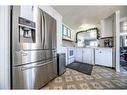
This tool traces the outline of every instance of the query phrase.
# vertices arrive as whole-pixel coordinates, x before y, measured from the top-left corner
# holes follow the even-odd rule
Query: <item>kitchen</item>
[[[10,34],[11,35],[8,39],[12,39],[11,45],[15,48],[10,48],[11,54],[13,55],[9,57],[13,63],[10,63],[11,70],[8,70],[4,72],[6,76],[5,80],[1,79],[8,84],[3,84],[3,88],[9,89],[12,80],[13,80],[12,84],[14,85],[10,88],[17,89],[43,89],[42,87],[46,88],[50,88],[50,82],[51,84],[51,89],[54,84],[54,89],[62,89],[61,85],[75,79],[71,77],[71,75],[65,78],[66,82],[61,84],[56,85],[63,81],[61,77],[57,75],[57,63],[56,58],[58,54],[64,53],[65,61],[65,66],[69,65],[74,62],[82,63],[86,63],[93,66],[93,71],[91,70],[92,76],[88,76],[84,74],[85,78],[93,78],[98,79],[99,74],[103,77],[107,72],[109,73],[108,77],[111,73],[116,74],[119,70],[119,61],[118,54],[119,48],[118,50],[119,44],[119,40],[117,32],[119,30],[117,26],[118,25],[119,15],[126,16],[125,12],[126,6],[120,7],[121,6],[115,7],[110,11],[105,12],[108,14],[99,15],[102,17],[97,16],[97,18],[92,16],[90,18],[86,15],[85,17],[86,12],[88,12],[87,14],[92,14],[87,11],[93,7],[95,10],[97,7],[99,13],[103,12],[103,10],[106,10],[106,7],[100,6],[101,7],[91,6],[88,7],[84,6],[81,7],[71,6],[17,6],[4,6],[3,9],[5,13],[1,15],[6,17],[2,20],[6,22],[3,26],[5,28],[6,23],[9,23],[9,19],[13,18],[11,22],[12,24],[12,30]],[[79,18],[81,17],[74,12],[80,12],[82,8],[87,9],[81,15],[82,18],[90,19],[93,18],[95,19],[92,21],[100,21],[95,25],[83,25],[79,27],[81,29],[73,29],[69,27],[76,27],[73,21],[77,22],[76,17]],[[97,89],[104,89],[100,84],[92,82],[93,88],[88,86],[89,89],[94,89],[94,87]],[[60,76],[65,76],[71,72],[76,73],[80,75],[79,71],[78,73],[70,69],[66,68],[66,73],[64,68],[64,74]],[[74,84],[79,82],[74,81],[73,84],[67,85],[66,89],[77,89]],[[100,73],[96,73],[96,74],[92,73],[96,68],[100,69],[100,71],[106,71],[103,75]],[[64,15],[64,11],[66,13],[67,9],[70,13],[70,15],[75,14],[75,18],[70,19],[68,14]],[[44,29],[38,25],[46,25],[50,27],[49,30],[42,30]],[[18,71],[18,66],[22,66],[21,71],[26,70],[25,74]],[[38,31],[52,31],[52,33],[50,32],[45,33],[41,32],[35,32]],[[8,18],[10,15],[8,12],[12,8],[11,12],[12,16]],[[42,66],[52,62],[52,67],[51,64],[44,67]],[[76,77],[77,80],[84,80],[80,77],[80,78]],[[121,10],[121,14],[119,13],[118,9]],[[72,25],[68,26],[70,21]],[[40,67],[40,69],[35,69],[36,67]],[[99,85],[99,88],[96,88],[96,85]],[[115,88],[113,85],[110,89]],[[20,20],[17,21],[16,22],[15,18]],[[9,76],[13,76],[10,80]],[[6,34],[9,35],[7,31],[6,29]],[[109,9],[107,8],[108,11],[112,6],[110,6]],[[119,88],[121,88],[122,81]],[[42,19],[46,17],[48,19]],[[18,29],[19,33],[16,33]],[[22,56],[18,55],[22,53]],[[9,68],[5,66],[5,69]],[[7,73],[11,71],[11,74]],[[102,10],[98,9],[105,8]],[[13,30],[16,31],[12,33]],[[27,63],[32,63],[30,65]],[[113,72],[108,72],[110,70]],[[126,89],[126,85],[124,85],[124,86]],[[17,79],[15,79],[15,75]],[[88,84],[84,84],[85,86]],[[82,85],[79,86],[83,87]],[[25,57],[28,56],[28,58]],[[45,76],[45,78],[42,77]],[[42,35],[47,35],[45,36]],[[9,50],[8,53],[9,55]],[[126,75],[124,78],[125,79]],[[113,82],[114,84],[114,79]]]
[[[115,41],[114,36],[115,38],[113,27],[115,23],[113,21],[114,14],[111,18],[111,16],[101,21],[101,30],[99,30],[99,29],[94,26],[92,28],[82,31],[77,32],[75,35],[76,35],[75,40],[76,43],[74,45],[74,42],[66,39],[67,35],[65,38],[63,35],[63,45],[66,45],[66,47],[63,48],[65,48],[67,47],[67,51],[73,50],[74,54],[73,59],[74,57],[73,62],[76,61],[86,63],[100,65],[110,67],[115,67],[115,63],[113,59],[115,59],[114,44]],[[70,41],[70,47],[68,47],[69,45],[67,41]],[[72,61],[67,63],[68,64],[72,63]],[[66,32],[66,29],[62,28],[65,30],[62,30]],[[68,54],[69,56],[69,53],[65,53]],[[69,39],[69,37],[67,38]],[[100,32],[101,31],[101,34]],[[68,60],[69,62],[69,59]]]

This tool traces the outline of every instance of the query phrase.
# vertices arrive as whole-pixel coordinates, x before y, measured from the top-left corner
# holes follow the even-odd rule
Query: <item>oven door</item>
[[[68,58],[73,58],[74,56],[74,49],[70,48],[72,49],[68,49]]]

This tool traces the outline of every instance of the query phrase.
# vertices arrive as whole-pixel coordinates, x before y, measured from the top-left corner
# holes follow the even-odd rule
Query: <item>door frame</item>
[[[116,65],[115,70],[116,68],[116,72],[120,72],[120,11],[119,10],[115,12],[115,20],[116,24],[115,22],[116,36],[115,34],[116,38]]]

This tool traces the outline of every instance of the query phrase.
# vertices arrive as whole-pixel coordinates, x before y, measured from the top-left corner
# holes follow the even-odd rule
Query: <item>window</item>
[[[70,29],[64,25],[62,25],[62,35],[66,37],[71,38],[71,29]]]

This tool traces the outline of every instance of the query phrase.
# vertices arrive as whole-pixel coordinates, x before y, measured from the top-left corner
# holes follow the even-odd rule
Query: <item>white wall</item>
[[[10,41],[9,36],[9,23],[10,25],[9,20],[9,16],[10,18],[9,13],[9,7],[7,6],[0,6],[0,89],[9,89],[10,87],[10,66],[9,57],[10,59],[9,52],[9,39]]]
[[[38,7],[42,9],[42,10],[46,12],[54,18],[56,19],[57,23],[57,53],[61,53],[62,51],[62,16],[56,11],[51,7],[49,6],[40,6]]]

